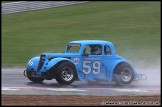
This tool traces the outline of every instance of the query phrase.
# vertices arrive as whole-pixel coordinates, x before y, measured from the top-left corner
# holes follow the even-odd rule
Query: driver
[[[98,45],[96,46],[91,47],[91,54],[94,55],[101,55],[102,54],[102,50],[101,46]]]

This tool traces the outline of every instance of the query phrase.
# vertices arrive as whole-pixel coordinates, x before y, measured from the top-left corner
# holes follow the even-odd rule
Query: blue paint
[[[127,62],[132,67],[134,71],[135,77],[139,77],[139,75],[138,73],[129,62],[124,58],[123,57],[116,54],[114,45],[110,42],[109,41],[97,40],[79,40],[77,41],[73,41],[68,43],[66,49],[64,53],[42,53],[40,57],[35,57],[33,58],[29,61],[26,69],[29,70],[34,70],[36,73],[36,75],[41,76],[41,73],[49,71],[51,68],[63,61],[68,61],[68,62],[73,64],[75,67],[77,74],[77,76],[80,81],[85,80],[100,80],[100,79],[108,81],[112,81],[113,76],[115,67],[120,63],[123,62]],[[85,50],[84,50],[88,45],[91,49],[92,52],[93,47],[98,46],[99,46],[102,52],[99,54],[94,55],[92,54],[83,54]],[[41,65],[40,69],[41,70],[38,70],[39,66],[40,64]],[[109,53],[105,50],[107,49],[110,51]],[[42,66],[40,63],[42,61],[43,61]],[[71,50],[70,51],[71,48],[75,48]],[[74,49],[77,48],[76,50]]]

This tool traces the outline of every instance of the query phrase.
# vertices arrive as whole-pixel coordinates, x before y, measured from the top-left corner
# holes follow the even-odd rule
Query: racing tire
[[[64,85],[68,85],[72,83],[76,78],[76,70],[74,65],[70,62],[64,62],[59,65],[58,66],[58,70],[56,71],[55,78],[58,83]]]
[[[28,76],[28,79],[33,82],[38,83],[43,83],[41,82],[45,79],[37,77],[32,77]],[[31,72],[27,72],[27,75],[31,75]]]
[[[128,63],[124,62],[120,63],[115,67],[115,79],[116,83],[120,85],[125,84],[130,84],[133,80],[135,76],[134,77],[134,72],[132,68]]]

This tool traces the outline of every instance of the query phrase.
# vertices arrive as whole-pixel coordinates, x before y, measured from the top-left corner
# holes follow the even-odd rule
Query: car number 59
[[[101,65],[99,61],[93,61],[95,62],[89,61],[83,61],[83,73],[85,74],[89,74],[92,70],[93,74],[99,74],[100,72],[100,67]],[[92,68],[90,65],[92,62]]]

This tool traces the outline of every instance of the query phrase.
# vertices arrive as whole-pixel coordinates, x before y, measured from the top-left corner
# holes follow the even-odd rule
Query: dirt
[[[67,106],[65,105],[70,106],[95,106],[112,105],[145,105],[143,106],[149,105],[153,105],[157,106],[161,105],[161,100],[160,95],[156,96],[88,96],[70,95],[2,95],[1,97],[3,107],[4,106]]]

